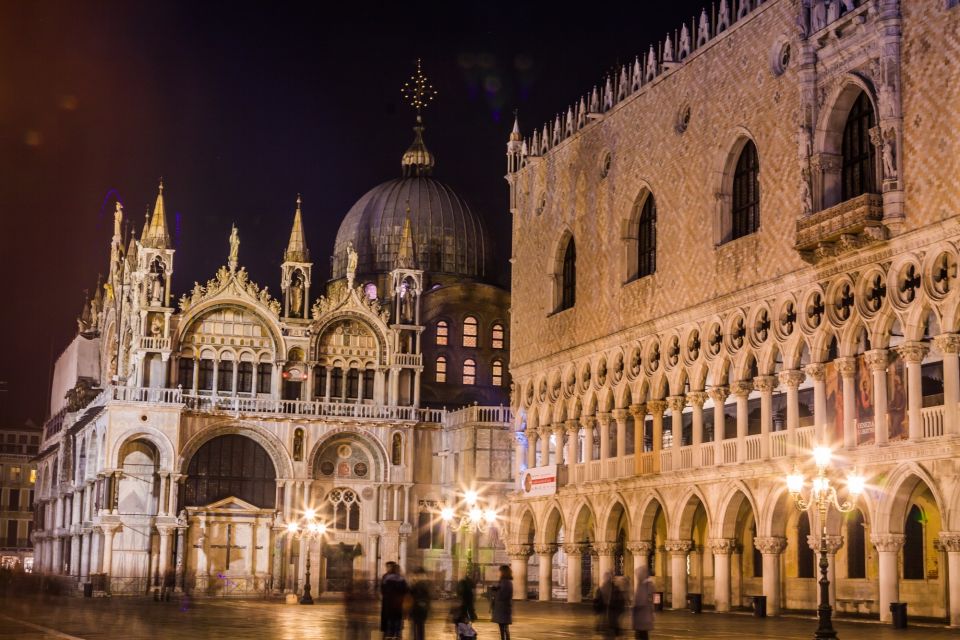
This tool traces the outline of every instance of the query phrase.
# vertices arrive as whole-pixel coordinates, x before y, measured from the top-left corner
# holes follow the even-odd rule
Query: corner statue
[[[348,289],[352,289],[355,277],[357,267],[358,257],[357,253],[353,247],[352,242],[349,242],[346,250],[347,254],[347,270],[346,268],[347,285]]]
[[[230,249],[228,259],[228,263],[231,270],[235,270],[238,262],[238,255],[240,240],[239,241],[238,231],[236,227],[232,225],[229,241]]]

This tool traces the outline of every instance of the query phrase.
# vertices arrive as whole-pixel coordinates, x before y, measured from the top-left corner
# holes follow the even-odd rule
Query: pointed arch
[[[744,503],[748,504],[756,520],[758,512],[755,500],[749,488],[741,480],[736,480],[731,483],[731,489],[726,499],[718,506],[714,530],[717,538],[735,538],[739,509]]]
[[[677,516],[674,523],[675,527],[672,533],[672,538],[680,540],[690,540],[693,536],[694,521],[698,507],[703,509],[706,517],[708,532],[713,520],[704,497],[698,486],[690,485],[677,503]]]
[[[637,511],[637,516],[634,521],[637,525],[634,535],[641,540],[649,540],[653,538],[654,532],[654,524],[658,508],[662,514],[667,525],[667,530],[670,531],[670,519],[664,505],[665,503],[659,492],[653,490],[647,495]]]
[[[917,462],[909,462],[897,468],[880,488],[882,492],[874,522],[874,530],[879,533],[903,533],[905,520],[909,509],[909,501],[915,490],[921,483],[926,486],[934,500],[938,510],[945,523],[948,516],[943,498],[940,493],[938,485],[928,471]]]

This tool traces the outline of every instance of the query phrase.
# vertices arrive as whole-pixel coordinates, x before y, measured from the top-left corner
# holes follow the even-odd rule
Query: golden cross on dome
[[[409,81],[405,82],[401,91],[404,99],[409,104],[415,109],[418,116],[421,110],[427,107],[437,95],[437,91],[422,72],[421,61],[418,57],[416,65],[416,71],[411,77]]]

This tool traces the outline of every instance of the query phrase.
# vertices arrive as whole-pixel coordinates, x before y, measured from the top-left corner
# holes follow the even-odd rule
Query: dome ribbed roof
[[[416,267],[428,273],[455,275],[483,280],[487,274],[487,258],[490,252],[490,242],[483,222],[449,186],[427,175],[409,175],[375,186],[358,200],[346,215],[337,234],[332,261],[332,279],[345,278],[347,245],[351,242],[358,255],[357,274],[387,273],[395,268],[406,218],[410,218]]]

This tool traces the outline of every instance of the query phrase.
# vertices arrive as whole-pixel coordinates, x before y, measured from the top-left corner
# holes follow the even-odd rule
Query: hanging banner
[[[857,356],[857,368],[855,376],[855,414],[857,443],[861,445],[873,444],[875,440],[874,407],[874,394],[872,376],[871,372],[867,364],[865,355],[861,354]]]
[[[907,394],[905,364],[903,360],[895,350],[891,350],[891,359],[887,369],[887,416],[889,441],[894,441],[906,439],[908,434],[907,402],[909,398]]]
[[[557,488],[557,465],[546,466],[530,468],[522,472],[520,479],[520,487],[525,497],[531,497],[548,496],[556,494]]]

